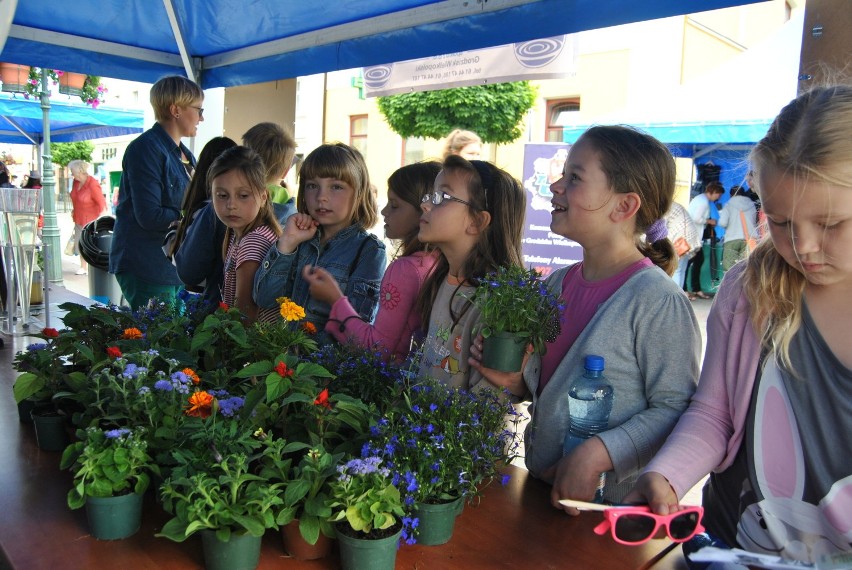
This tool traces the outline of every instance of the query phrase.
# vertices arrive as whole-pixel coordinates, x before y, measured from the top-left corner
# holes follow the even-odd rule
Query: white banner
[[[572,34],[494,47],[362,68],[367,97],[381,96],[407,92],[434,90],[455,87],[535,79],[550,79],[576,76],[578,35]]]

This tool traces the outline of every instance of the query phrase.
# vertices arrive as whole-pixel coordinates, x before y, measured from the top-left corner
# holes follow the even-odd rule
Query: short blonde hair
[[[171,105],[188,106],[203,100],[204,96],[201,88],[194,82],[182,76],[167,76],[158,80],[152,87],[150,93],[150,103],[154,111],[156,122],[163,122],[169,119]]]
[[[472,143],[482,144],[481,138],[473,131],[459,129],[455,129],[446,137],[443,155],[444,160],[450,155],[459,154],[464,147]]]
[[[291,167],[296,149],[296,141],[291,131],[275,123],[269,122],[262,122],[250,128],[242,137],[243,144],[257,152],[261,157],[264,163],[266,171],[266,183],[279,183],[280,179]]]

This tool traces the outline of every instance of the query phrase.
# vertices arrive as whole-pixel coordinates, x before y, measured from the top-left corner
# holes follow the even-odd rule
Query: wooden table
[[[135,536],[119,541],[96,541],[89,534],[84,510],[70,511],[64,501],[71,484],[71,473],[58,470],[61,453],[42,452],[36,447],[33,426],[19,422],[11,387],[15,374],[11,367],[12,356],[32,339],[6,337],[6,348],[0,350],[0,496],[0,543],[7,567],[34,570],[125,568],[136,570],[204,568],[200,540],[196,535],[181,544],[153,536],[168,518],[149,493],[145,503],[142,528]],[[613,569],[648,568],[661,559],[663,568],[676,568],[679,551],[668,553],[672,545],[667,539],[656,539],[635,548],[616,544],[609,536],[599,537],[591,529],[602,520],[600,513],[585,513],[573,518],[549,506],[549,487],[516,467],[508,467],[510,479],[506,487],[494,482],[485,492],[479,505],[467,505],[458,519],[452,541],[442,546],[402,546],[398,553],[397,568],[421,570],[455,568]],[[279,534],[270,530],[264,537],[260,568],[327,569],[340,567],[337,555],[320,561],[304,562],[288,559]],[[54,294],[55,301],[74,300],[83,303],[85,299]]]

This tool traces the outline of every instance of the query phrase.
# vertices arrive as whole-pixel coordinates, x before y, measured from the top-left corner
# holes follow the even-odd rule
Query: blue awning
[[[758,2],[754,0],[490,0],[361,0],[354,2],[287,0],[120,0],[76,0],[68,3],[55,0],[19,0],[0,61],[52,68],[150,83],[167,74],[184,74],[199,80],[203,88],[242,85],[488,47],[634,22]]]
[[[141,133],[144,127],[143,111],[110,108],[102,106],[95,110],[86,105],[51,101],[49,117],[50,123],[50,138],[52,142],[66,142],[129,134]],[[0,142],[22,144],[41,144],[43,136],[43,111],[38,100],[0,96]]]

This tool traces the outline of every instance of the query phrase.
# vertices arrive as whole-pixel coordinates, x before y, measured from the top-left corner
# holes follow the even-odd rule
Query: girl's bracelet
[[[351,319],[360,319],[360,316],[356,315],[352,315],[345,318],[341,321],[337,319],[328,319],[334,322],[339,323],[339,332],[342,333],[346,331],[345,323]]]

